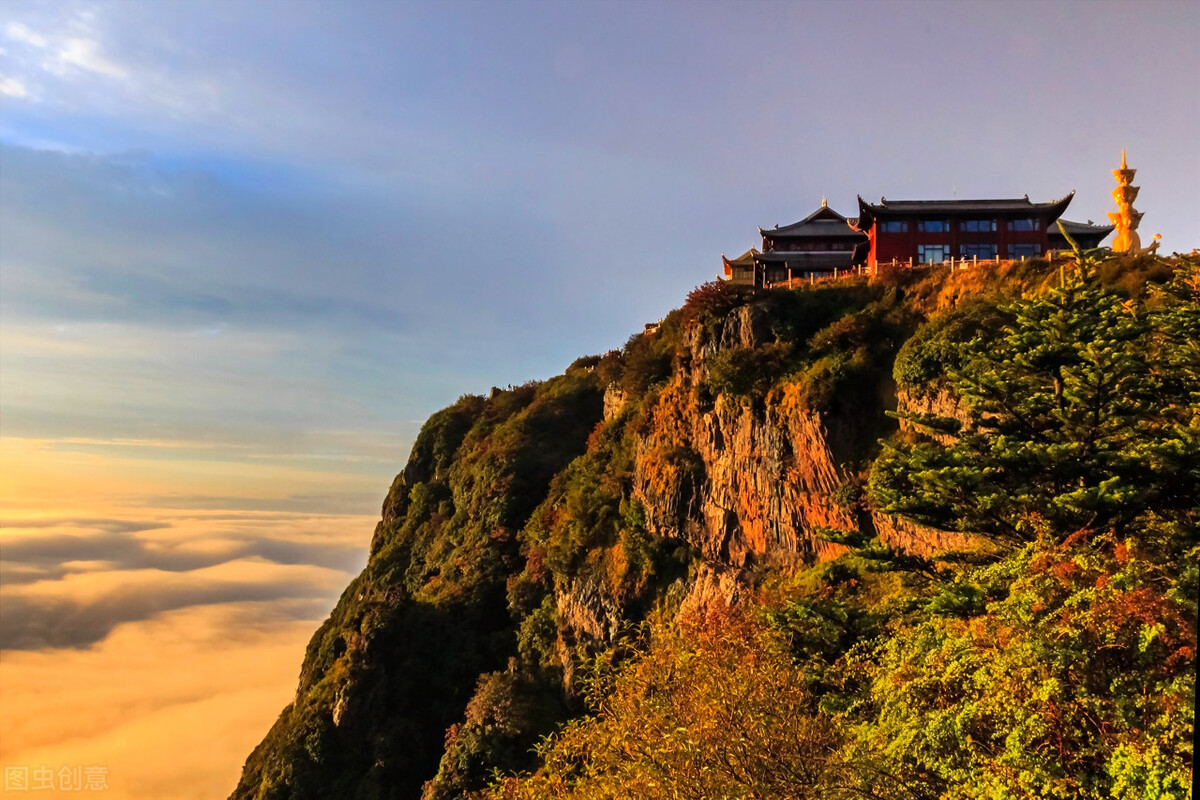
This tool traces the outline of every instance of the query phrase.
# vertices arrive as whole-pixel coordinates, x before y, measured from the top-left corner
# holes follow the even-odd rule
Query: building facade
[[[982,200],[889,201],[884,198],[876,205],[859,198],[859,216],[855,228],[869,236],[870,244],[866,265],[872,271],[881,263],[941,263],[953,259],[982,260],[1038,258],[1055,249],[1068,247],[1056,224],[1074,197],[1073,191],[1061,199],[1043,203],[1031,202],[1029,198]],[[1084,246],[1095,246],[1112,231],[1111,227],[1064,221],[1064,227]]]

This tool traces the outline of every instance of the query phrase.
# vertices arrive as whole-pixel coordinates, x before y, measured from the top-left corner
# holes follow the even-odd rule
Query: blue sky
[[[715,275],[721,259],[758,244],[757,229],[802,219],[822,201],[853,216],[856,198],[1055,197],[1077,190],[1067,218],[1104,220],[1122,147],[1138,172],[1143,240],[1161,231],[1165,252],[1200,246],[1200,4],[1193,2],[475,2],[6,1],[0,5],[0,535],[5,543],[0,585],[1,762],[112,765],[113,797],[208,797],[228,793],[243,758],[290,696],[305,639],[363,560],[380,503],[424,418],[462,394],[552,376],[579,356],[616,347]]]

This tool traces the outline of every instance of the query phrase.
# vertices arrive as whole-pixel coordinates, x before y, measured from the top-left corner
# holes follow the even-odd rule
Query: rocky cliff
[[[849,538],[875,535],[894,548],[920,554],[959,546],[962,537],[918,528],[873,514],[860,489],[880,439],[899,428],[888,412],[952,415],[954,399],[938,395],[939,335],[963,336],[984,317],[961,309],[982,297],[1015,293],[1047,274],[1015,264],[989,275],[934,272],[849,280],[792,291],[757,293],[726,286],[701,287],[653,333],[635,335],[622,350],[579,360],[557,378],[479,397],[467,395],[429,419],[386,497],[366,570],[354,580],[308,647],[295,699],[248,760],[233,798],[451,798],[484,786],[493,771],[533,767],[532,743],[581,710],[581,667],[649,614],[739,601],[765,576],[838,556]],[[925,322],[953,309],[953,324]]]

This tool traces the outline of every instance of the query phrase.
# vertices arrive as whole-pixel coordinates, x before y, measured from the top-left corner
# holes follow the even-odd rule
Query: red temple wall
[[[880,233],[878,219],[869,231],[870,248],[868,266],[874,268],[878,263],[895,261],[907,263],[911,257],[915,264],[918,260],[918,246],[945,244],[950,246],[950,254],[959,258],[960,246],[972,244],[996,244],[1001,258],[1007,258],[1009,246],[1015,244],[1039,244],[1043,253],[1047,251],[1049,243],[1044,218],[1040,218],[1036,231],[1016,231],[1007,229],[1010,218],[1029,218],[1028,213],[1013,217],[997,217],[997,231],[971,232],[959,230],[961,220],[952,219],[950,232],[921,232],[917,230],[918,217],[891,218],[908,222],[908,231],[895,233]]]

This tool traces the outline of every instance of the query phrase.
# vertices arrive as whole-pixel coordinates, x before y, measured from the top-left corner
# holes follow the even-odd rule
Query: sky
[[[613,349],[716,275],[721,259],[758,244],[757,228],[801,220],[822,202],[852,217],[857,199],[1056,198],[1076,190],[1067,219],[1104,221],[1122,147],[1137,171],[1143,240],[1159,231],[1165,253],[1200,247],[1200,4],[1193,2],[510,2],[91,2],[6,0],[0,7],[0,766],[22,770],[102,767],[110,798],[208,798],[229,794],[243,760],[293,693],[305,641],[362,564],[383,497],[426,416],[463,394],[555,375],[578,356]]]

